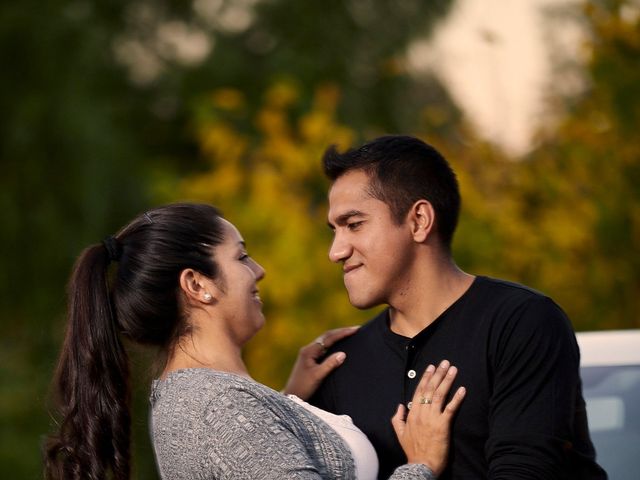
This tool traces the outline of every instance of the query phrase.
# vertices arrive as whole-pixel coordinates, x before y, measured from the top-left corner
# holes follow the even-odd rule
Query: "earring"
[[[203,296],[204,300],[208,302],[211,301],[212,297],[210,293],[206,292],[205,292]]]

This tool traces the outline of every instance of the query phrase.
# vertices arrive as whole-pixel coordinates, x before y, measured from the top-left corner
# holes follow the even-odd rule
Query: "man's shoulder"
[[[553,299],[541,292],[521,284],[499,279],[484,277],[481,279],[483,286],[477,290],[477,296],[484,305],[483,309],[491,320],[492,328],[503,328],[514,329],[533,335],[535,331],[547,335],[566,335],[573,336],[571,323],[565,312]]]
[[[488,293],[495,296],[514,297],[518,297],[523,299],[542,298],[548,298],[545,294],[531,287],[522,284],[507,280],[483,276],[478,276],[476,281],[478,285],[480,294],[485,295]]]
[[[482,276],[478,276],[476,282],[475,288],[473,292],[474,301],[479,304],[484,304],[488,307],[500,310],[504,308],[520,309],[524,307],[536,307],[556,309],[561,310],[559,306],[547,295],[533,288],[514,282],[506,280]]]
[[[526,324],[526,320],[530,319],[533,325],[540,325],[549,322],[568,321],[566,314],[560,306],[551,298],[542,292],[521,284],[505,280],[486,277],[477,277],[476,286],[471,303],[471,308],[478,314],[484,312],[486,318],[498,323],[515,321],[520,322],[522,327]]]

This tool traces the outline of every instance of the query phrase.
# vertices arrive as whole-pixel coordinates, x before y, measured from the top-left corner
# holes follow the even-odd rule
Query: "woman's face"
[[[214,257],[219,267],[219,277],[216,282],[219,291],[217,305],[218,310],[226,321],[227,328],[233,337],[240,345],[253,336],[264,324],[265,320],[262,311],[262,302],[259,295],[257,284],[264,276],[265,270],[247,254],[246,247],[243,239],[236,227],[226,220],[222,220],[224,227],[224,242],[215,247]]]

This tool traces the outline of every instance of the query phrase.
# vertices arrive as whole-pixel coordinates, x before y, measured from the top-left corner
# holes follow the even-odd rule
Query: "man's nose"
[[[345,241],[344,236],[340,235],[339,233],[335,233],[333,241],[331,246],[329,250],[329,257],[332,262],[337,263],[345,260],[350,257],[352,248],[349,242]]]

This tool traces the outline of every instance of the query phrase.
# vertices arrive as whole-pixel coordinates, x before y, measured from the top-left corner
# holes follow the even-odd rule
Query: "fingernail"
[[[435,367],[434,366],[430,364],[430,366],[429,364],[426,370],[427,372],[432,373],[435,369]]]
[[[336,360],[338,363],[342,363],[346,358],[346,354],[344,352],[340,352],[335,356]]]
[[[450,367],[447,373],[447,375],[452,376],[456,374],[457,370],[458,369],[454,366],[453,366],[451,367]]]

